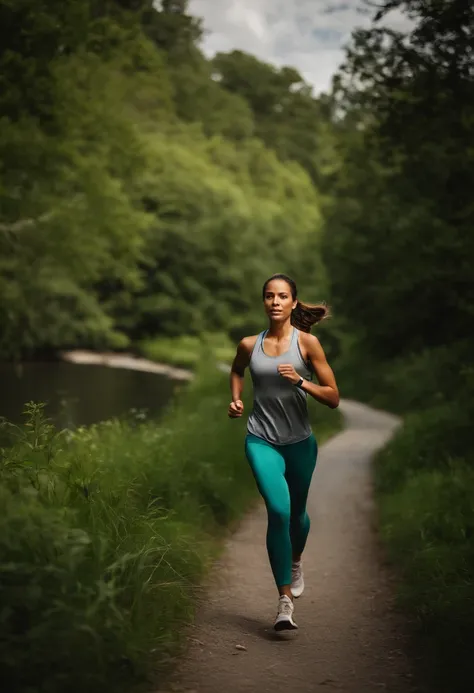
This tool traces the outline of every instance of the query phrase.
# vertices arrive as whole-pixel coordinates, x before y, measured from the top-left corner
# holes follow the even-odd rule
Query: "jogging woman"
[[[242,396],[245,368],[249,367],[253,383],[254,397],[253,408],[248,420],[245,451],[260,493],[265,501],[268,517],[266,544],[271,567],[279,595],[278,611],[274,626],[277,631],[295,629],[293,598],[301,596],[304,586],[301,558],[310,528],[310,522],[306,509],[307,497],[317,457],[317,443],[309,424],[306,400],[308,394],[331,409],[339,406],[339,394],[334,375],[317,338],[309,333],[312,325],[327,317],[328,311],[325,305],[309,306],[298,301],[296,285],[292,279],[282,274],[276,274],[266,281],[263,288],[264,307],[269,319],[269,328],[258,335],[244,338],[239,344],[230,375],[232,399],[228,412],[230,418],[240,418],[244,410]],[[319,384],[311,382],[313,371]]]

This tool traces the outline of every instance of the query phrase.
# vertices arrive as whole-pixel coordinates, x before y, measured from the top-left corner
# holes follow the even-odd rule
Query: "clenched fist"
[[[231,403],[228,410],[228,416],[231,418],[238,418],[242,416],[244,409],[244,405],[242,401],[240,400],[236,400]]]
[[[300,379],[300,375],[296,371],[294,367],[290,364],[280,364],[277,369],[281,376],[287,380],[291,383],[294,384],[298,383]]]

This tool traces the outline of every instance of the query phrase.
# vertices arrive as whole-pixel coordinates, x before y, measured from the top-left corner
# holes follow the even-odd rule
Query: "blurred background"
[[[19,440],[16,454],[3,451],[3,516],[14,518],[4,531],[2,594],[14,603],[0,618],[6,650],[2,660],[12,691],[63,690],[66,673],[43,689],[45,666],[62,669],[51,652],[38,654],[36,675],[26,681],[21,648],[37,642],[26,624],[48,621],[33,586],[27,608],[11,583],[34,584],[40,559],[35,548],[16,556],[18,519],[18,460],[28,466],[24,483],[35,486],[41,507],[53,501],[31,470],[28,450],[34,448],[59,485],[60,469],[76,464],[80,452],[58,452],[59,468],[51,472],[53,430],[42,420],[45,412],[59,428],[75,429],[132,414],[133,426],[84,432],[79,444],[88,472],[76,475],[57,506],[80,504],[70,527],[80,526],[95,547],[94,561],[85,551],[81,569],[69,566],[72,591],[80,573],[108,582],[106,564],[122,545],[116,537],[102,555],[93,538],[98,526],[82,508],[90,490],[88,484],[106,458],[90,451],[104,448],[131,459],[139,447],[145,461],[158,444],[136,422],[163,415],[178,388],[172,369],[160,375],[71,361],[71,353],[119,354],[198,372],[202,361],[230,363],[238,339],[264,329],[260,287],[269,275],[284,271],[296,280],[302,301],[328,301],[334,317],[316,330],[338,379],[342,395],[399,413],[405,425],[374,467],[382,536],[403,580],[399,600],[444,655],[451,650],[451,693],[471,675],[461,651],[471,643],[474,623],[474,343],[474,10],[470,0],[381,0],[377,2],[298,2],[171,0],[0,0],[0,414],[13,424],[29,421],[30,433]],[[66,636],[72,599],[55,627],[70,649],[77,640],[91,659],[67,664],[79,686],[101,687],[116,657],[141,668],[157,633],[143,632],[139,643],[125,630],[101,633],[99,610],[88,624],[109,654],[98,664],[81,628]],[[227,383],[208,373],[203,397],[211,406],[227,406]],[[163,508],[175,508],[184,491],[171,492],[171,470],[164,493],[162,477],[156,483]],[[211,494],[218,524],[232,493],[223,500],[224,476]],[[24,501],[25,536],[43,518]],[[159,455],[183,456],[184,436],[179,449],[164,441]],[[4,565],[19,565],[28,554],[32,571],[9,573]],[[122,604],[140,622],[135,596]],[[160,634],[160,657],[175,637]],[[186,410],[178,437],[193,429]],[[30,401],[49,403],[45,410],[28,407]],[[47,525],[53,537],[63,523]],[[198,581],[198,563],[189,573]],[[168,433],[176,425],[165,417]],[[111,493],[108,508],[119,502]],[[45,437],[27,437],[40,429]]]

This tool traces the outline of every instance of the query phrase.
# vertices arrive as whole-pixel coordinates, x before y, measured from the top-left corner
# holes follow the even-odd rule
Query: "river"
[[[98,365],[83,365],[59,361],[25,363],[18,366],[12,364],[0,363],[0,416],[16,424],[24,422],[23,412],[25,403],[29,401],[46,402],[46,413],[59,428],[74,428],[81,425],[89,425],[109,418],[126,415],[132,410],[143,412],[148,416],[156,416],[169,401],[178,384],[175,380],[165,375]]]

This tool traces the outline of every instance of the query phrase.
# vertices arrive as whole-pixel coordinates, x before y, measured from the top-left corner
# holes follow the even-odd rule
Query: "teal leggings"
[[[315,468],[318,449],[314,435],[298,443],[277,446],[248,433],[245,442],[245,451],[259,490],[265,502],[268,515],[268,524],[266,542],[271,567],[277,587],[291,584],[292,557],[303,553],[310,527],[310,520],[306,510],[307,497],[313,473]]]

